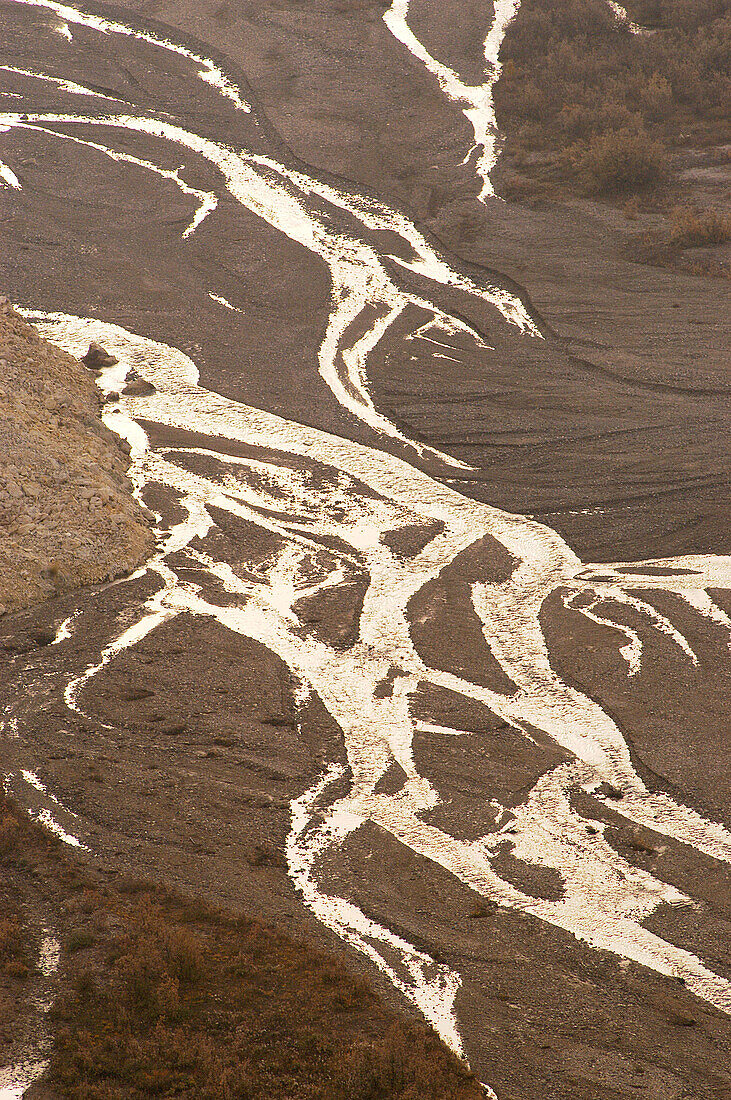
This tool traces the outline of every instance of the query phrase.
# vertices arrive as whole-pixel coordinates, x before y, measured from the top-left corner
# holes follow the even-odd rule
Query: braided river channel
[[[85,257],[87,309],[53,257],[19,305],[44,336],[79,356],[96,340],[119,360],[97,379],[104,394],[119,394],[131,371],[151,384],[148,392],[106,403],[104,422],[130,444],[135,494],[155,512],[157,552],[133,577],[111,583],[116,611],[99,617],[98,594],[77,594],[58,630],[53,653],[19,688],[4,717],[15,763],[6,781],[19,799],[71,843],[95,852],[103,842],[105,821],[56,788],[33,729],[43,675],[63,697],[54,711],[58,729],[84,725],[114,737],[115,717],[97,704],[98,684],[119,664],[184,622],[263,646],[289,678],[295,738],[305,738],[316,711],[340,747],[322,755],[288,795],[280,854],[295,902],[414,1009],[484,1078],[487,1095],[514,1096],[491,1049],[492,1018],[473,941],[493,918],[513,921],[509,937],[556,935],[562,951],[601,961],[616,976],[639,974],[723,1019],[731,1010],[729,971],[671,916],[703,912],[707,900],[693,892],[699,876],[723,877],[731,857],[731,835],[719,812],[657,779],[639,760],[629,721],[573,670],[567,628],[590,666],[595,636],[606,642],[601,670],[626,695],[665,667],[697,677],[708,657],[729,658],[731,557],[694,553],[639,561],[587,563],[548,525],[473,497],[478,474],[468,452],[450,455],[386,415],[368,373],[396,354],[437,367],[500,359],[506,348],[554,370],[555,342],[520,287],[455,260],[398,209],[296,159],[276,136],[243,81],[201,45],[121,14],[41,0],[1,0],[0,196],[33,245],[63,221],[63,246]],[[384,16],[396,49],[409,50],[459,106],[475,131],[472,159],[482,202],[496,202],[489,174],[500,149],[491,102],[500,45],[517,3],[498,5],[485,43],[486,83],[471,88],[431,57],[410,28],[406,0],[396,0]],[[476,912],[450,954],[438,910],[467,897]],[[408,901],[409,878],[426,866],[435,877],[426,899]],[[463,769],[451,788],[440,762],[455,758]],[[94,280],[114,286],[114,296],[94,301]],[[237,278],[239,253],[259,280]],[[674,873],[673,854],[703,873]],[[391,902],[379,894],[379,868],[391,885]],[[280,323],[269,330],[264,307],[277,309]],[[615,842],[619,835],[645,839],[633,849]],[[350,627],[330,629],[339,614]]]

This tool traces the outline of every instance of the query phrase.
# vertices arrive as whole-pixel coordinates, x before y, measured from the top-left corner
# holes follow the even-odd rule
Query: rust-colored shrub
[[[725,243],[731,240],[731,217],[712,210],[699,211],[691,207],[676,207],[671,214],[671,231],[670,244],[679,248],[706,247]]]
[[[339,963],[246,918],[236,918],[147,884],[143,889],[98,898],[113,926],[124,925],[124,933],[108,936],[106,948],[59,999],[52,1013],[57,1036],[48,1079],[55,1095],[64,1100],[149,1100],[152,1096],[191,1100],[260,1100],[278,1097],[305,1100],[478,1100],[482,1092],[474,1078],[427,1027],[397,1019],[362,981],[351,978]]]
[[[645,189],[656,185],[663,180],[666,168],[665,151],[660,143],[652,141],[643,130],[622,129],[594,136],[589,142],[574,145],[569,154],[571,161],[584,185],[586,192],[593,194],[614,194]]]

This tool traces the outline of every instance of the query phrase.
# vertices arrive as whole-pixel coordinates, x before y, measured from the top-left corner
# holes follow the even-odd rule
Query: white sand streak
[[[124,103],[126,101],[93,90],[70,80],[7,65],[0,65],[0,71],[52,84],[57,88],[70,94],[102,99],[108,102]]]
[[[500,135],[496,123],[494,107],[494,87],[501,73],[499,54],[507,29],[519,9],[520,0],[494,0],[494,18],[484,44],[484,56],[486,64],[485,79],[479,86],[466,85],[452,69],[432,57],[424,46],[416,37],[408,23],[409,0],[394,0],[382,18],[391,32],[436,78],[447,97],[458,105],[473,129],[475,142],[465,161],[475,149],[478,153],[476,171],[482,182],[479,200],[496,196],[490,176],[499,156]]]
[[[9,187],[16,190],[21,190],[21,185],[17,176],[8,165],[1,161],[0,162],[0,186],[5,187]]]
[[[157,614],[185,612],[213,617],[227,628],[262,642],[284,661],[299,681],[310,684],[344,733],[351,778],[349,793],[328,802],[328,787],[343,774],[333,768],[294,804],[289,850],[294,881],[318,917],[377,962],[455,1048],[460,1049],[453,1011],[458,976],[433,964],[368,919],[348,901],[317,886],[319,861],[365,820],[374,821],[411,850],[439,864],[479,894],[563,928],[588,943],[684,981],[689,990],[731,1011],[730,985],[693,956],[643,929],[641,921],[661,903],[691,904],[685,894],[626,862],[604,839],[601,822],[589,832],[586,820],[571,808],[570,792],[582,788],[599,798],[602,781],[620,789],[623,797],[611,806],[623,816],[720,859],[731,859],[731,838],[724,829],[664,796],[649,793],[635,773],[621,732],[599,706],[553,674],[537,615],[548,593],[575,582],[584,567],[556,533],[532,521],[466,499],[401,460],[232,401],[198,387],[195,365],[179,352],[132,335],[114,326],[60,318],[45,325],[43,333],[77,353],[94,337],[156,384],[154,396],[122,399],[129,415],[211,436],[211,447],[199,451],[210,458],[227,440],[280,453],[290,464],[224,455],[220,478],[191,473],[168,456],[146,451],[137,456],[136,477],[153,479],[178,491],[190,515],[205,515],[209,503],[282,535],[283,549],[267,568],[241,575],[200,549],[193,556],[204,572],[238,599],[222,607],[202,584],[179,583],[171,568],[143,629],[155,627]],[[578,759],[543,776],[515,816],[510,837],[496,832],[469,844],[421,821],[420,813],[438,803],[438,795],[414,765],[409,697],[420,681],[446,687],[485,704],[518,729],[538,727]],[[407,601],[464,549],[490,534],[516,558],[517,568],[502,585],[473,584],[473,603],[483,620],[486,640],[517,690],[503,695],[425,665],[413,645],[406,616]],[[322,546],[334,535],[351,546],[353,556],[370,577],[356,642],[337,650],[304,633],[292,607],[309,585],[302,581],[306,548]],[[499,877],[491,860],[507,844],[520,859],[557,870],[565,886],[559,901],[535,899]],[[381,540],[386,532],[437,518],[445,527],[411,562],[398,559]],[[405,787],[395,795],[376,794],[376,784],[394,760],[406,773]],[[710,558],[703,573],[684,573],[685,587],[725,575],[725,564]],[[297,458],[318,463],[317,487],[290,465]],[[375,690],[395,664],[401,671],[388,698]],[[120,635],[104,654],[133,643],[135,628]],[[652,575],[654,587],[677,586],[680,578]]]
[[[130,37],[182,57],[200,67],[197,73],[199,79],[210,85],[231,101],[236,108],[245,112],[250,112],[250,106],[242,99],[238,90],[225,76],[219,67],[209,59],[201,56],[180,45],[146,32],[136,30],[124,24],[86,13],[74,7],[49,0],[6,0],[23,5],[47,9],[55,13],[68,31],[68,25],[81,26],[108,35],[115,34]]]
[[[49,1064],[47,1060],[39,1060],[31,1058],[27,1058],[7,1067],[0,1068],[0,1100],[21,1100],[30,1086],[42,1076]]]
[[[148,480],[168,486],[179,498],[186,517],[161,536],[157,554],[139,573],[161,580],[136,623],[126,621],[85,672],[67,686],[68,705],[80,710],[93,677],[119,653],[180,612],[212,618],[232,631],[262,642],[288,666],[302,691],[314,690],[343,733],[348,769],[334,764],[292,803],[292,825],[287,848],[293,882],[317,917],[364,953],[419,1007],[453,1049],[462,1051],[454,1007],[460,977],[369,918],[347,899],[334,897],[319,880],[346,836],[371,820],[413,851],[440,865],[479,894],[553,924],[588,943],[685,981],[691,991],[731,1011],[730,986],[691,954],[644,930],[641,922],[659,904],[688,905],[686,895],[625,861],[604,839],[602,823],[588,824],[571,806],[571,792],[584,790],[601,800],[603,783],[622,794],[611,807],[623,816],[718,859],[731,861],[731,837],[723,827],[647,788],[635,773],[622,732],[597,704],[561,681],[552,670],[538,615],[547,597],[558,590],[578,607],[580,594],[594,619],[597,599],[620,600],[692,661],[693,651],[671,621],[646,602],[650,588],[680,596],[716,630],[727,621],[707,590],[731,586],[730,559],[697,557],[605,567],[584,566],[559,535],[538,523],[473,501],[391,454],[291,422],[200,388],[195,364],[181,352],[109,324],[56,314],[32,315],[45,335],[78,355],[95,339],[121,360],[99,379],[102,390],[112,390],[132,367],[157,387],[149,397],[122,396],[118,411],[105,411],[105,421],[132,444],[132,475],[138,497]],[[49,128],[62,141],[75,126],[117,129],[181,147],[217,168],[226,192],[248,210],[322,259],[332,274],[332,308],[318,363],[321,375],[343,406],[376,431],[448,463],[452,461],[403,437],[374,407],[366,381],[367,357],[411,305],[433,318],[402,338],[433,339],[459,334],[485,346],[479,334],[426,299],[405,292],[387,273],[396,263],[425,279],[486,303],[528,336],[539,334],[520,299],[499,287],[482,287],[451,268],[406,218],[377,201],[340,191],[251,152],[229,148],[167,121],[129,115],[98,118],[66,113],[0,114],[0,128]],[[410,697],[424,681],[482,703],[528,738],[537,728],[573,755],[574,761],[542,776],[521,807],[514,808],[510,834],[491,833],[469,844],[423,821],[420,814],[436,805],[439,796],[415,765]],[[485,640],[515,688],[502,694],[426,664],[412,643],[407,602],[466,549],[490,536],[509,552],[517,565],[502,584],[472,584],[472,604],[482,620]],[[294,609],[304,594],[345,584],[353,566],[369,578],[355,641],[335,649],[308,632]],[[216,558],[207,539],[214,505],[277,537],[280,547],[268,562],[236,570]],[[239,106],[246,106],[213,63],[179,46],[46,0],[24,0],[102,34],[121,33],[195,61],[199,75]],[[493,859],[508,844],[519,858],[558,871],[564,886],[560,900],[536,899],[502,879]],[[209,446],[190,449],[210,473],[191,473],[175,449],[152,450],[140,420],[209,436]],[[410,561],[392,553],[384,536],[437,520],[441,531]],[[466,110],[483,111],[476,133],[483,169],[494,155],[490,99],[465,101]],[[493,80],[500,40],[516,4],[499,5],[487,47]],[[402,790],[388,796],[376,792],[377,783],[395,760],[407,776]],[[170,558],[182,550],[198,565],[200,583],[180,582]],[[412,49],[423,49],[409,37],[406,3],[395,1],[389,17]],[[356,222],[353,233],[335,229],[327,207]],[[626,632],[632,662],[640,662],[639,631]],[[226,455],[226,443],[247,445],[252,457]],[[399,671],[389,696],[379,689],[395,668]],[[165,175],[153,162],[131,157],[131,163]],[[229,594],[223,605],[214,596],[222,588]]]
[[[576,610],[601,625],[608,625],[624,634],[628,640],[626,645],[621,647],[619,652],[627,662],[630,677],[640,672],[642,655],[642,640],[638,631],[625,624],[614,621],[608,614],[600,615],[596,609],[603,602],[624,605],[637,613],[650,619],[655,629],[660,631],[673,641],[695,667],[699,664],[697,656],[686,639],[672,623],[646,600],[628,594],[620,585],[595,584],[591,589],[582,586],[568,598],[564,597],[564,606]],[[724,619],[723,613],[713,605],[706,592],[696,595],[686,594],[684,599],[698,610],[708,617],[720,621]],[[578,597],[584,597],[587,593],[591,593],[591,602],[587,604],[577,603]]]
[[[651,619],[655,627],[670,638],[685,654],[694,666],[698,666],[698,658],[689,642],[675,626],[649,602],[653,589],[659,589],[680,599],[709,622],[719,626],[727,637],[727,644],[731,649],[731,617],[715,603],[706,589],[715,587],[728,588],[731,575],[731,556],[688,555],[670,559],[641,562],[628,566],[623,564],[590,566],[582,570],[576,580],[574,590],[564,600],[565,606],[581,612],[598,623],[608,625],[625,634],[629,642],[619,650],[628,663],[630,675],[635,675],[641,667],[642,641],[638,632],[624,623],[619,623],[607,615],[599,615],[596,608],[602,602],[622,604]],[[631,594],[632,589],[645,591],[647,598],[643,599]],[[588,604],[578,602],[586,596],[590,597]]]
[[[608,5],[618,22],[628,31],[632,34],[642,36],[652,34],[653,31],[634,22],[630,18],[625,8],[614,0],[607,0]]]
[[[72,625],[80,612],[76,611],[62,621],[57,630],[53,640],[50,644],[55,645],[60,644],[70,638],[73,632]]]
[[[397,234],[415,255],[409,260],[384,252],[387,258],[440,284],[454,287],[482,300],[497,309],[505,320],[532,336],[540,335],[523,302],[513,293],[497,286],[482,286],[451,268],[404,215],[373,198],[336,190],[331,186],[294,171],[286,170],[269,158],[259,156],[253,158],[256,163],[275,172],[286,172],[287,178],[296,185],[306,199],[320,198],[349,213],[368,229],[386,234]],[[450,331],[468,332],[477,337],[476,333],[458,319],[450,317],[435,309],[432,303],[424,303],[412,298],[413,304],[420,304],[434,313],[439,320],[447,320]]]
[[[627,639],[626,643],[619,648],[619,653],[627,663],[629,676],[634,676],[640,671],[642,652],[642,642],[638,632],[624,624],[617,623],[608,614],[602,615],[596,610],[605,598],[595,591],[589,594],[590,603],[576,603],[577,597],[586,595],[586,590],[582,588],[577,592],[569,596],[565,595],[561,598],[564,605],[567,609],[580,611],[583,615],[599,625],[609,626],[623,634]]]
[[[380,255],[356,233],[336,232],[326,211],[321,214],[312,202],[314,197],[339,208],[367,229],[400,236],[411,259],[393,255],[383,257],[440,284],[458,288],[494,307],[506,321],[533,335],[540,335],[523,302],[511,292],[497,286],[480,286],[466,276],[452,270],[405,217],[372,200],[342,192],[265,157],[234,150],[163,121],[126,115],[103,118],[66,114],[20,114],[0,116],[0,130],[50,123],[115,127],[164,139],[206,159],[222,173],[228,193],[254,214],[319,256],[330,269],[333,292],[329,323],[319,354],[320,373],[340,403],[351,413],[374,429],[450,466],[465,469],[463,462],[407,439],[374,407],[366,379],[366,358],[408,305],[424,308],[447,333],[470,334],[479,348],[485,342],[470,326],[434,307],[431,303],[399,289],[386,272]],[[105,34],[124,34],[170,50],[204,65],[199,74],[222,93],[240,103],[238,95],[212,62],[167,41],[47,0],[12,0],[48,8],[63,17]],[[114,152],[108,145],[86,142],[108,156],[133,163],[173,180],[183,191],[200,198],[199,211],[183,235],[188,237],[217,204],[216,196],[189,188],[176,173],[161,169],[149,161]],[[369,318],[366,331],[352,337],[358,326],[354,323],[363,315]],[[90,89],[69,81],[66,90],[88,94]],[[39,79],[59,80],[39,73]]]
[[[66,808],[55,795],[48,791],[46,786],[34,771],[27,769],[21,769],[20,779],[37,794],[31,799],[32,804],[29,808],[29,814],[34,820],[71,847],[89,850],[76,836],[66,830],[56,819],[59,815],[63,817],[78,818],[76,814]],[[7,791],[16,779],[11,772],[5,779],[4,789]],[[42,795],[45,797],[41,799],[37,796]]]
[[[233,305],[224,297],[209,291],[208,297],[212,300],[222,305],[229,310],[239,313],[243,313],[244,311]]]

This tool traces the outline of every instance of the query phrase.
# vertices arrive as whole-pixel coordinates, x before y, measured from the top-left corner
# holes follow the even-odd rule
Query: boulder
[[[148,396],[156,392],[156,387],[151,383],[142,378],[137,378],[128,383],[122,390],[122,394],[129,396]]]
[[[104,369],[118,364],[118,359],[106,351],[102,346],[95,342],[91,342],[88,350],[81,360],[87,368],[94,372],[98,372]]]

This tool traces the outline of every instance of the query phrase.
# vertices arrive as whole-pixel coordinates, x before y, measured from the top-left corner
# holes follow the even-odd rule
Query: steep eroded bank
[[[0,613],[11,612],[75,587],[98,582],[130,572],[150,554],[155,540],[141,506],[132,498],[132,487],[126,476],[127,460],[119,439],[100,420],[102,400],[89,371],[78,360],[47,341],[13,309],[7,299],[0,299]]]

